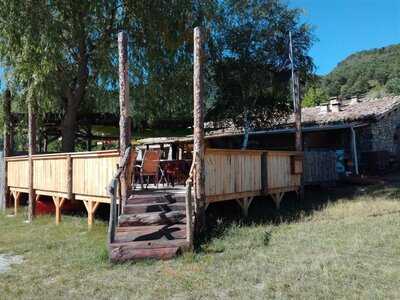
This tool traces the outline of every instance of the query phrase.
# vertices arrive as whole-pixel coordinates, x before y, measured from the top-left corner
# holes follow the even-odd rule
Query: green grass
[[[112,265],[108,263],[105,242],[107,225],[99,221],[89,233],[84,218],[65,216],[60,226],[53,225],[53,217],[40,217],[31,225],[24,223],[22,217],[12,218],[0,214],[0,253],[10,253],[22,255],[25,262],[15,266],[9,271],[0,275],[0,299],[20,298],[47,299],[67,298],[72,299],[90,298],[103,299],[260,299],[272,298],[285,299],[291,298],[314,299],[335,298],[344,299],[395,299],[400,297],[400,190],[394,187],[390,188],[373,187],[366,189],[357,189],[355,193],[316,193],[331,200],[318,206],[318,210],[303,210],[289,223],[285,217],[278,225],[266,222],[251,224],[236,222],[226,225],[224,230],[212,238],[195,254],[188,254],[171,261],[149,261],[132,264]]]

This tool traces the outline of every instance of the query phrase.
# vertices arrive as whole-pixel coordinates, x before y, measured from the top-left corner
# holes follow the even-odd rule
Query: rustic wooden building
[[[354,174],[382,172],[396,166],[400,158],[400,96],[389,96],[381,98],[354,97],[347,99],[332,98],[328,103],[316,107],[302,108],[303,145],[306,157],[308,152],[320,152],[331,157],[334,152],[338,161],[336,165],[338,173],[350,173]],[[292,115],[285,120],[278,121],[273,128],[257,128],[250,133],[248,149],[284,150],[295,150],[294,119]],[[208,146],[212,148],[226,148],[237,149],[241,148],[243,139],[243,130],[233,127],[228,123],[210,124],[205,138]],[[143,147],[150,147],[157,144],[164,144],[166,155],[177,157],[191,152],[192,136],[185,137],[165,138],[155,138],[142,140]]]

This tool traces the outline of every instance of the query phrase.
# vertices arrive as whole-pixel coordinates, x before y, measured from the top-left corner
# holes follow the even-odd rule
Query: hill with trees
[[[338,64],[327,76],[317,77],[311,82],[309,82],[303,100],[303,106],[313,106],[325,101],[332,96],[339,96],[343,97],[355,95],[366,94],[372,97],[379,97],[388,94],[400,94],[400,44],[376,49],[362,51],[354,53]]]
[[[339,64],[333,71],[323,78],[322,85],[325,91],[331,96],[339,95],[343,96],[368,93],[400,93],[400,45],[393,45],[388,47],[358,52],[351,55]]]

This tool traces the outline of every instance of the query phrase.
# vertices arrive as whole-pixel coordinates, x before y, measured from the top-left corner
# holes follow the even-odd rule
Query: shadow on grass
[[[363,195],[367,195],[372,198],[383,198],[400,201],[400,180],[389,181],[384,184],[372,185],[339,184],[333,187],[307,187],[305,191],[305,196],[303,200],[298,200],[295,192],[286,193],[283,199],[279,211],[276,207],[270,196],[264,197],[255,197],[249,208],[249,214],[246,219],[243,215],[240,207],[234,200],[214,203],[209,206],[207,210],[207,229],[203,236],[198,240],[198,245],[206,244],[212,240],[221,237],[232,224],[238,224],[242,226],[265,224],[268,225],[277,225],[285,223],[297,222],[303,218],[314,214],[314,212],[324,210],[326,206],[339,200],[344,201],[351,201]],[[271,232],[266,232],[264,244],[267,245],[271,237]]]

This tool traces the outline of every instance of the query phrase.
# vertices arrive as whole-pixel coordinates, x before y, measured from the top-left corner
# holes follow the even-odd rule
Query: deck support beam
[[[18,191],[13,191],[10,193],[12,193],[14,200],[14,214],[16,217],[18,213],[18,209],[20,202],[20,194],[22,194]]]
[[[65,201],[65,198],[60,197],[56,196],[52,196],[55,207],[56,219],[56,225],[59,225],[61,221],[61,209]]]
[[[277,209],[279,210],[280,208],[280,204],[283,197],[285,193],[286,192],[279,192],[277,193],[272,193],[271,196],[275,204]]]
[[[247,219],[248,216],[248,211],[249,207],[251,204],[254,198],[255,197],[243,197],[245,198],[236,199],[237,204],[238,203],[242,210],[243,214]]]
[[[91,228],[93,224],[94,219],[94,215],[100,203],[101,202],[93,201],[83,201],[87,211],[88,215],[88,227]]]

